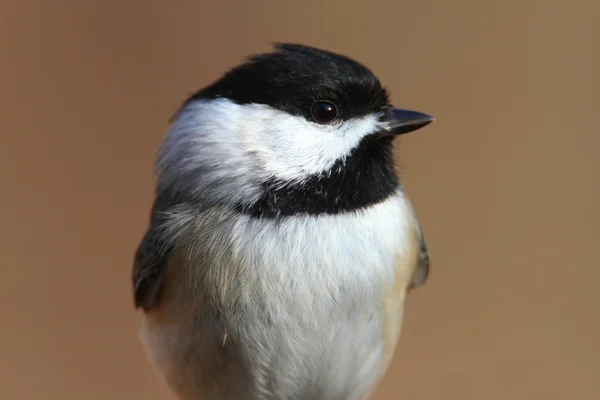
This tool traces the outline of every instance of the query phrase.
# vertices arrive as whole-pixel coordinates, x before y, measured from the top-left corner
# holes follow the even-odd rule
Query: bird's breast
[[[401,192],[385,201],[363,210],[347,214],[291,217],[281,221],[257,219],[245,216],[226,217],[216,214],[197,220],[193,232],[201,232],[201,237],[191,240],[178,267],[185,283],[172,298],[170,315],[195,321],[177,331],[186,338],[182,343],[195,350],[199,375],[214,374],[216,365],[239,364],[233,369],[230,365],[223,381],[234,380],[247,382],[251,390],[276,396],[268,398],[359,399],[373,386],[389,363],[400,331],[405,291],[414,268],[415,220],[409,203]]]

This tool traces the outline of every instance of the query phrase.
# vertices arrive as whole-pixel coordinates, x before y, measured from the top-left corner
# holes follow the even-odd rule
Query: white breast
[[[178,236],[186,250],[183,262],[171,267],[166,299],[160,311],[148,314],[144,336],[151,357],[171,386],[185,399],[195,399],[201,394],[207,399],[296,399],[337,400],[360,399],[380,377],[386,357],[383,296],[395,284],[397,256],[411,253],[411,232],[415,223],[411,206],[401,192],[397,195],[368,209],[350,214],[294,217],[278,222],[212,211],[199,218],[189,211],[173,215],[171,226],[188,229]],[[183,272],[185,276],[183,286],[173,280]],[[214,375],[219,368],[223,368],[216,382]]]

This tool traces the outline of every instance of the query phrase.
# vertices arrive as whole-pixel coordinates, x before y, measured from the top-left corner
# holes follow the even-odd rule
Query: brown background
[[[600,382],[600,266],[597,259],[600,190],[598,148],[597,98],[600,6],[598,1],[380,1],[298,2],[106,1],[4,1],[0,7],[0,169],[2,176],[0,278],[0,399],[138,399],[153,400],[173,398],[156,378],[137,339],[138,315],[133,311],[129,277],[133,251],[144,229],[151,200],[153,153],[165,131],[167,120],[186,94],[208,83],[248,54],[269,49],[268,41],[297,41],[349,54],[370,66],[391,89],[395,104],[435,114],[437,123],[402,140],[400,148],[404,180],[426,230],[434,267],[428,285],[411,295],[399,354],[374,399],[597,399]]]

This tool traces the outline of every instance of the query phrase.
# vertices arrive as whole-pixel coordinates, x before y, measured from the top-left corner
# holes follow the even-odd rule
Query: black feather
[[[338,119],[345,120],[377,112],[389,106],[388,93],[379,80],[367,67],[343,55],[303,45],[278,43],[274,52],[252,56],[245,63],[230,70],[216,82],[192,95],[184,104],[202,99],[226,98],[238,104],[265,104],[293,115],[311,119],[311,107],[315,102],[325,100],[335,103],[338,110]],[[398,188],[398,178],[394,170],[391,138],[382,138],[375,135],[364,139],[346,158],[338,160],[330,170],[311,176],[301,183],[270,181],[264,183],[265,192],[261,199],[253,204],[239,204],[237,210],[261,218],[274,218],[302,213],[315,214],[331,214],[358,209],[384,200]]]
[[[244,63],[232,69],[213,84],[196,92],[184,104],[200,99],[226,98],[239,104],[246,104],[250,103],[265,104],[293,115],[309,118],[312,104],[317,101],[326,100],[336,103],[339,111],[339,117],[343,120],[368,114],[377,111],[388,104],[388,93],[374,74],[365,66],[345,56],[307,46],[296,44],[276,44],[276,51],[251,57]]]
[[[256,202],[250,205],[238,205],[237,210],[262,218],[276,218],[305,213],[310,215],[329,214],[334,214],[356,210],[383,201],[398,189],[399,183],[393,164],[392,137],[380,138],[367,135],[345,160],[339,160],[327,171],[311,176],[307,180],[297,183],[288,183],[280,181],[274,181],[266,182],[264,195]]]

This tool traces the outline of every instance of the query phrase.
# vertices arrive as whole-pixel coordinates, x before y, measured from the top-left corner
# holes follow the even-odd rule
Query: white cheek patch
[[[301,117],[290,116],[282,112],[277,112],[274,117],[262,123],[262,129],[250,133],[258,139],[262,147],[258,154],[266,171],[278,178],[287,181],[303,180],[310,175],[317,174],[330,169],[337,160],[345,158],[359,144],[363,137],[375,131],[377,120],[375,116],[371,116],[330,125],[322,125],[310,122]],[[259,115],[269,111],[258,109],[252,111]]]
[[[370,115],[341,123],[334,123],[330,125],[323,125],[308,121],[304,117],[290,115],[282,111],[263,105],[252,104],[240,107],[239,114],[240,120],[247,121],[241,125],[244,139],[249,149],[258,159],[265,173],[273,177],[286,181],[301,181],[311,175],[316,174],[329,170],[338,159],[344,159],[360,142],[367,135],[377,130],[377,115]]]
[[[262,184],[267,180],[274,179],[289,182],[301,182],[310,176],[329,170],[337,160],[346,158],[363,138],[377,130],[378,116],[374,114],[341,123],[326,125],[317,124],[265,105],[254,104],[238,105],[227,99],[221,99],[197,101],[186,106],[179,114],[168,132],[159,152],[157,163],[159,178],[166,184],[179,184],[190,190],[230,201],[251,200],[262,193]],[[182,172],[191,172],[193,181],[181,181]]]

